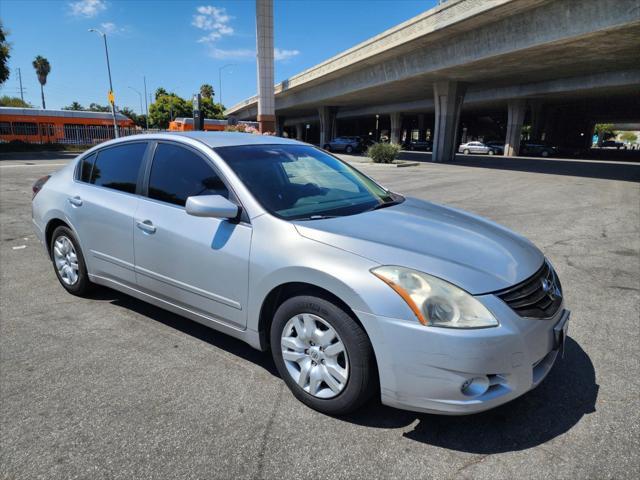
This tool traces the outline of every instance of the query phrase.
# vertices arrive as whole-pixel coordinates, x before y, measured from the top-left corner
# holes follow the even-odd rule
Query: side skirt
[[[153,305],[204,325],[215,330],[231,336],[247,343],[258,350],[262,350],[258,333],[252,330],[240,328],[220,321],[214,318],[200,314],[170,302],[111,279],[97,275],[89,274],[89,278],[91,282],[111,288]]]

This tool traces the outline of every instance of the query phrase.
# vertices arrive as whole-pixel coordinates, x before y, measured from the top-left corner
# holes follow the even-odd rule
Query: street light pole
[[[116,117],[115,97],[114,97],[111,74],[109,58],[108,51],[106,34],[99,30],[91,28],[93,29],[89,29],[89,32],[93,32],[97,33],[102,36],[104,41],[105,51],[108,73],[110,92],[109,98],[111,106],[114,128],[114,133],[116,138],[120,137],[119,136],[119,132]]]
[[[138,94],[140,102],[140,109],[141,115],[145,113],[145,111],[143,108],[143,96],[141,92],[134,88],[130,86],[127,88],[129,88]],[[148,116],[145,116],[146,128],[148,131]],[[145,104],[146,102],[146,95],[145,97]]]
[[[148,131],[149,125],[149,121],[148,119],[149,115],[148,110],[147,95],[146,76],[143,76],[144,87],[145,107],[145,111],[146,127]]]
[[[219,68],[219,102],[222,106],[222,72],[225,68],[235,66],[235,64],[227,64]]]

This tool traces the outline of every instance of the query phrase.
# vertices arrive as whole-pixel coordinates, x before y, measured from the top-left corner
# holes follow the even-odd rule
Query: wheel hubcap
[[[69,238],[63,235],[58,237],[54,244],[53,252],[54,260],[59,276],[66,285],[72,286],[78,281],[79,275],[79,271],[76,251],[72,243]]]
[[[318,398],[331,398],[336,396],[345,388],[349,375],[349,364],[346,350],[343,343],[337,333],[325,320],[314,314],[304,313],[291,318],[286,324],[281,337],[281,349],[284,362],[289,374],[293,379],[304,391]]]

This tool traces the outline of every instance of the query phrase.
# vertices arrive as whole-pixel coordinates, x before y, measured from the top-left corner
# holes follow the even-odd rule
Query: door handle
[[[74,206],[78,207],[82,205],[82,199],[78,196],[68,197],[68,202]]]
[[[144,221],[138,221],[136,222],[136,226],[145,233],[149,234],[153,234],[156,232],[156,228],[149,219]]]

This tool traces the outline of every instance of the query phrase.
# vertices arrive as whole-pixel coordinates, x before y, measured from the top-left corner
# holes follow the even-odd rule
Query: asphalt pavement
[[[354,415],[334,419],[311,410],[295,400],[279,378],[269,355],[195,323],[110,290],[100,288],[88,299],[73,298],[58,284],[51,265],[32,232],[30,214],[31,184],[39,177],[63,166],[69,157],[17,158],[0,161],[0,479],[128,479],[276,478],[280,479],[353,478],[467,478],[471,479],[554,478],[637,478],[640,473],[640,187],[637,164],[608,162],[534,163],[534,159],[516,163],[471,156],[449,165],[427,163],[405,168],[357,163],[358,167],[395,191],[473,211],[526,235],[544,251],[558,270],[572,317],[565,356],[537,389],[493,411],[466,417],[447,417],[406,412],[382,406],[375,400]]]

